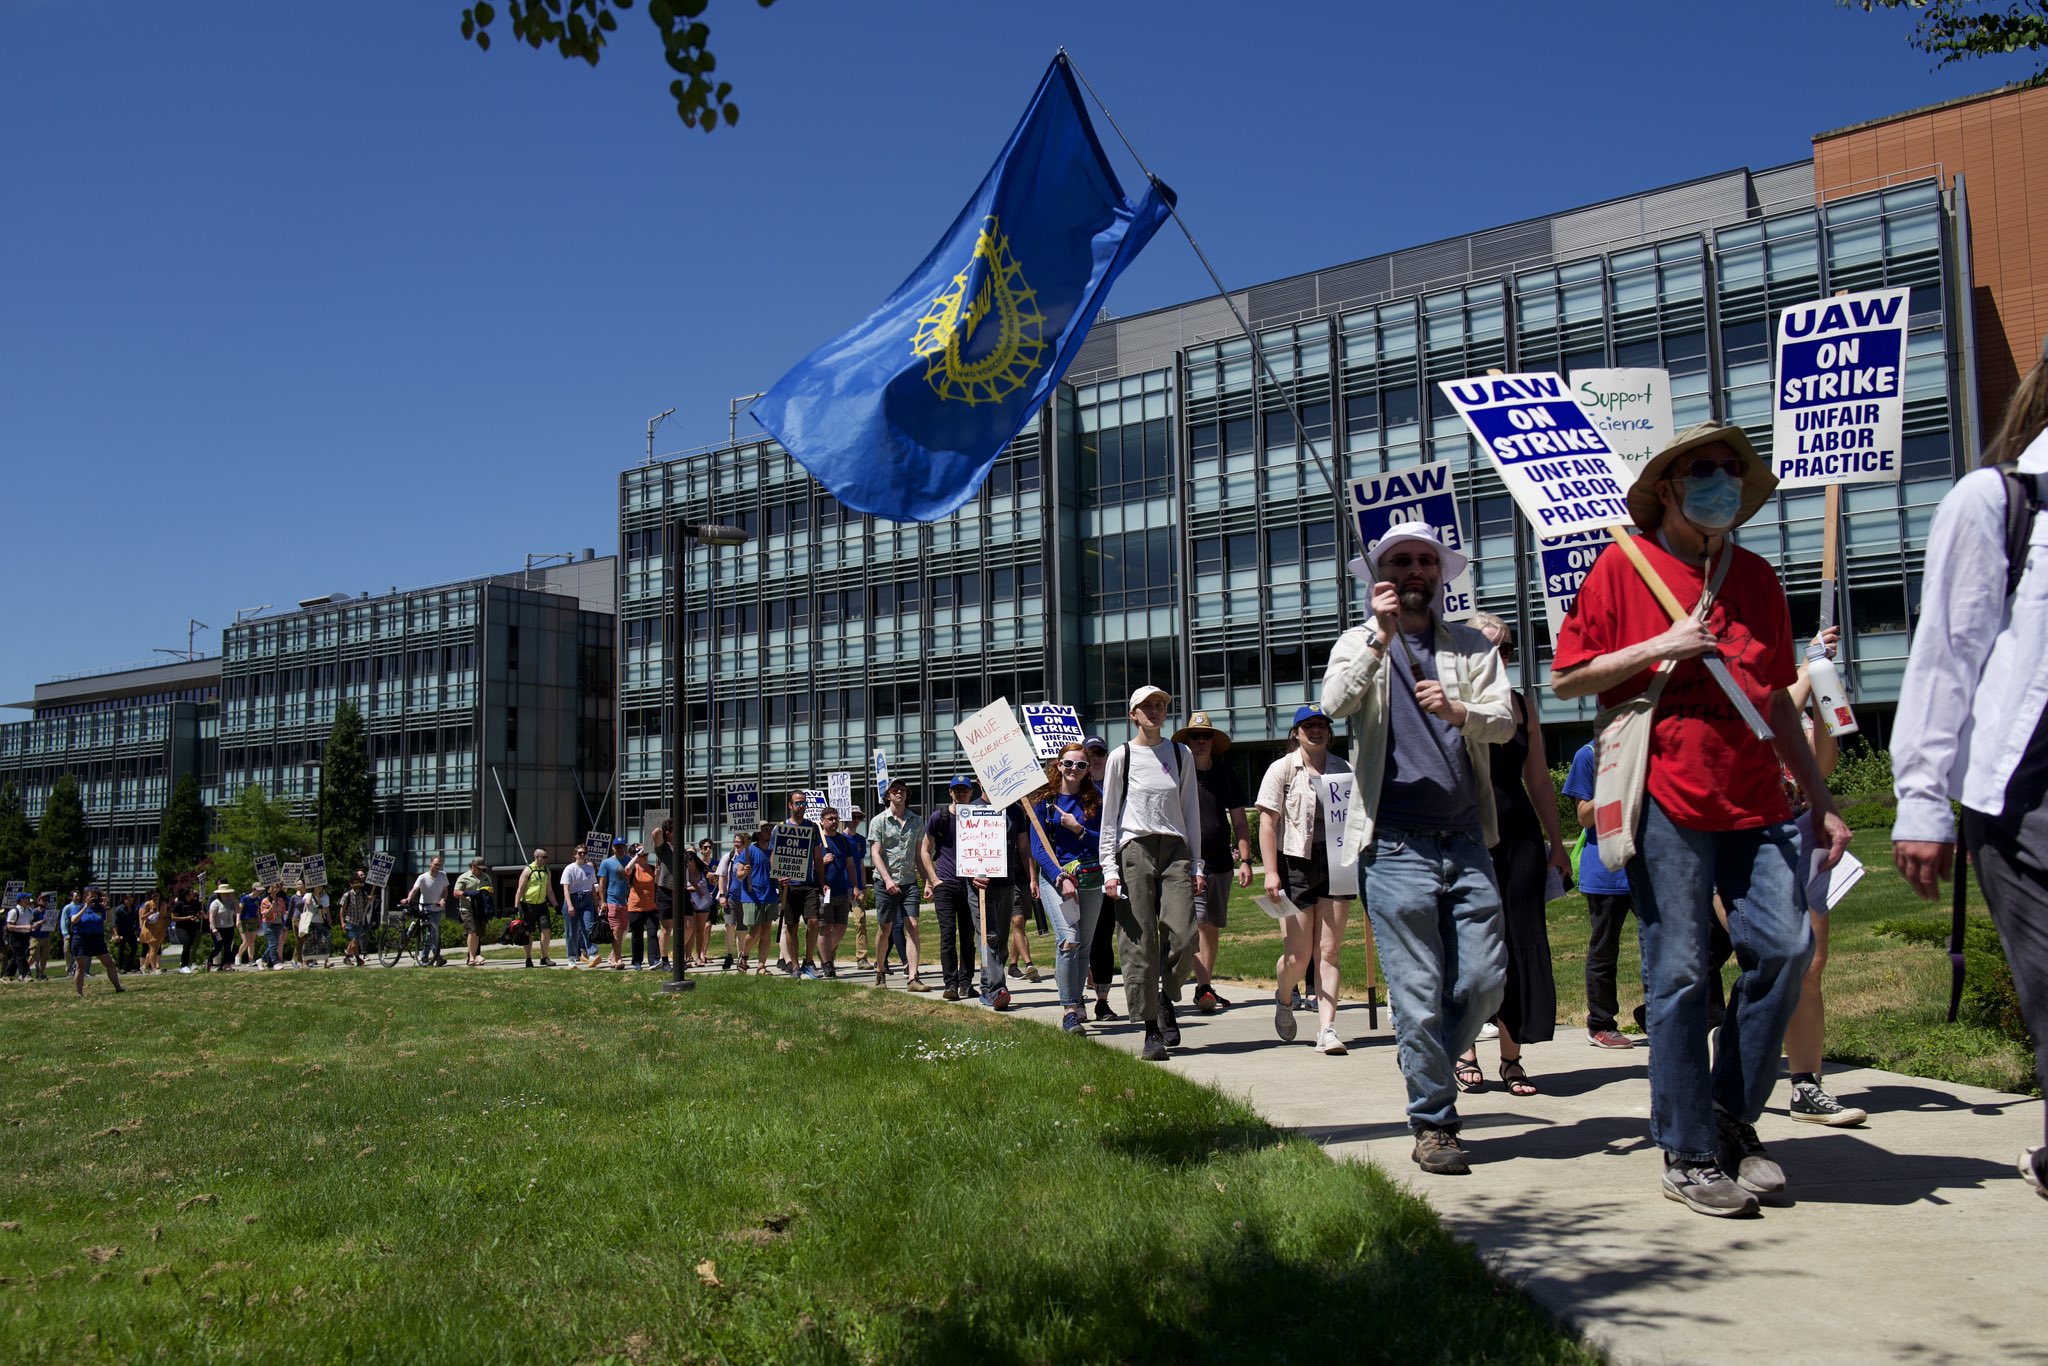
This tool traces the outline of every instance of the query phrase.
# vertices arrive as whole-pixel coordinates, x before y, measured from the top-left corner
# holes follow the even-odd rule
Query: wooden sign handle
[[[1824,492],[1824,515],[1821,578],[1828,581],[1837,579],[1842,486],[1838,484],[1828,484]]]

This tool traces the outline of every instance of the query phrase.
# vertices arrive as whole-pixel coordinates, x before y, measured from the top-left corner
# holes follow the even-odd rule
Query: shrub
[[[1562,764],[1551,768],[1550,773],[1562,837],[1568,846],[1575,840],[1581,828],[1576,815],[1576,799],[1563,796],[1563,788],[1571,770],[1569,764]]]
[[[1853,795],[1890,796],[1893,791],[1893,773],[1889,752],[1875,748],[1868,740],[1859,736],[1843,747],[1837,767],[1828,779],[1828,789],[1839,797]]]
[[[1994,1030],[2030,1051],[2036,1047],[2023,1018],[2016,988],[2002,941],[1994,924],[1979,915],[1966,919],[1963,944],[1964,984],[1959,1019]],[[1872,927],[1873,933],[1914,943],[1931,945],[1945,952],[1950,930],[1950,921],[1929,917],[1883,920]]]

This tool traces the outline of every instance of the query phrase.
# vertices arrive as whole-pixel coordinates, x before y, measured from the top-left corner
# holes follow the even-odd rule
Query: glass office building
[[[515,870],[527,860],[520,843],[545,844],[558,864],[585,832],[607,822],[613,759],[614,562],[586,556],[565,565],[371,597],[308,599],[294,611],[245,621],[224,630],[219,709],[219,787],[207,800],[230,805],[250,783],[291,801],[310,821],[320,782],[320,761],[339,700],[352,700],[362,714],[377,794],[373,846],[398,856],[394,882],[422,870],[436,852],[454,869],[480,854],[494,870]]]
[[[30,821],[39,825],[52,788],[66,771],[75,776],[85,816],[93,875],[109,892],[140,892],[156,886],[155,858],[163,811],[176,784],[188,773],[198,775],[204,799],[210,800],[217,780],[218,699],[222,660],[216,657],[77,676],[36,686],[33,700],[12,704],[32,711],[30,720],[0,725],[0,784],[14,784]]]
[[[1911,288],[1903,480],[1846,490],[1841,555],[1843,654],[1867,732],[1881,744],[1903,666],[1933,506],[1975,450],[1968,248],[1952,191],[1933,178],[1897,177],[1817,205],[1811,161],[1758,172],[1737,171],[1251,287],[1236,294],[1264,360],[1218,298],[1098,323],[1055,398],[1005,452],[982,491],[944,522],[902,526],[847,513],[771,441],[745,441],[626,471],[620,479],[620,809],[627,830],[676,800],[668,759],[674,667],[683,670],[684,828],[709,830],[718,779],[760,777],[766,813],[779,814],[781,793],[846,768],[874,804],[865,773],[877,747],[927,805],[962,762],[951,726],[989,699],[1068,701],[1112,743],[1125,737],[1124,700],[1141,681],[1170,688],[1178,717],[1200,707],[1237,739],[1230,758],[1255,774],[1277,749],[1295,707],[1316,696],[1332,642],[1357,611],[1339,502],[1315,456],[1341,481],[1438,461],[1454,472],[1480,607],[1530,623],[1531,682],[1547,679],[1549,642],[1530,549],[1518,574],[1514,505],[1436,385],[1479,372],[1650,366],[1671,372],[1678,427],[1713,416],[1738,423],[1769,453],[1771,349],[1777,312],[1846,289]],[[1739,537],[1782,569],[1798,632],[1817,627],[1823,495],[1780,494]],[[740,524],[756,537],[745,547],[686,550],[678,628],[664,562],[663,523],[673,517]],[[1591,702],[1561,703],[1539,692],[1555,758],[1587,735]]]

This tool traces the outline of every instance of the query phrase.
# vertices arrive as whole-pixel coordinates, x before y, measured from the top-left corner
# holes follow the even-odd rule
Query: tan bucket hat
[[[1231,740],[1227,733],[1214,726],[1205,711],[1195,711],[1189,718],[1187,725],[1174,733],[1171,738],[1177,743],[1185,744],[1192,735],[1205,734],[1212,737],[1212,754],[1221,754],[1229,748]]]
[[[1665,479],[1682,477],[1678,470],[1681,460],[1709,446],[1721,444],[1744,461],[1743,498],[1734,526],[1739,527],[1755,515],[1776,490],[1779,480],[1766,461],[1756,452],[1745,431],[1737,425],[1713,421],[1697,424],[1678,434],[1671,443],[1650,458],[1640,470],[1626,497],[1630,514],[1639,529],[1652,532],[1662,523],[1662,505],[1656,486]]]

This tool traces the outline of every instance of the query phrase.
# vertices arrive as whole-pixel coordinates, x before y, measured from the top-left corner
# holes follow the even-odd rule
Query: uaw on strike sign
[[[1775,382],[1772,462],[1781,490],[1899,480],[1903,422],[1905,349],[1910,290],[1899,288],[1829,298],[1787,308],[1780,317]]]
[[[1570,533],[1630,525],[1626,495],[1633,476],[1555,372],[1483,376],[1439,383],[1494,462],[1507,489],[1542,541],[1551,541]]]

